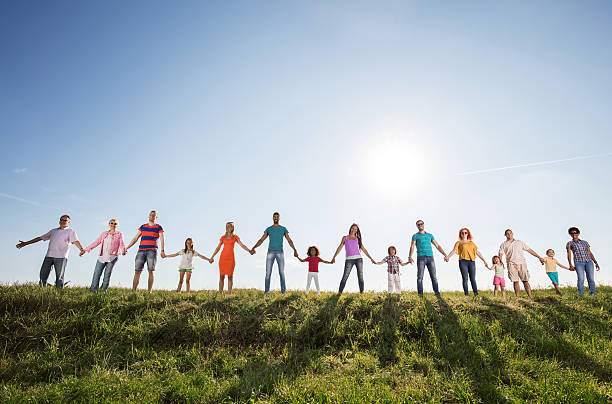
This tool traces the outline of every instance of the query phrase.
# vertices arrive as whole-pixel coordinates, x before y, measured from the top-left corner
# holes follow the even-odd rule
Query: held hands
[[[335,263],[335,257],[333,257],[331,261],[330,260],[331,264],[333,264]]]
[[[161,256],[162,258],[166,258],[166,255],[163,249],[161,252]]]
[[[254,255],[256,252],[254,248],[253,248],[249,251],[251,255]]]
[[[415,263],[414,262],[413,258],[411,257],[409,257],[408,263],[411,264]]]
[[[208,260],[211,265],[214,261],[214,259],[213,258],[209,258]]]
[[[375,260],[371,258],[371,262],[374,264],[377,264]]]
[[[86,252],[87,251],[83,249],[83,250],[80,251],[79,256],[83,256]]]
[[[447,256],[445,256],[444,259],[445,262],[449,262],[449,257]]]
[[[297,250],[294,250],[294,257],[299,258],[299,256]]]
[[[569,270],[571,271],[575,271],[575,267],[572,265],[570,265]]]
[[[545,262],[544,258],[539,258],[540,261],[543,266],[545,263]]]
[[[596,263],[595,266],[597,271],[601,270],[600,269],[600,267],[598,263]]]
[[[126,255],[127,253],[127,249],[128,248],[124,249],[122,255]]]

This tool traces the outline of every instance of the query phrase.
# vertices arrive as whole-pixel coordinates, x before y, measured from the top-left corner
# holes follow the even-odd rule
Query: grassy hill
[[[111,289],[107,294],[91,294],[83,288],[70,288],[61,292],[30,286],[0,286],[0,402],[138,401],[151,402],[321,402],[416,402],[425,401],[462,402],[612,402],[612,287],[599,287],[597,297],[578,298],[575,289],[566,289],[564,298],[555,297],[551,290],[535,290],[533,300],[510,298],[505,302],[485,291],[480,298],[466,297],[459,293],[444,293],[439,300],[431,295],[421,299],[414,293],[404,293],[399,300],[383,293],[306,296],[301,292],[265,296],[257,290],[237,290],[233,296],[220,296],[210,290],[181,296],[174,292],[134,293],[121,289]]]

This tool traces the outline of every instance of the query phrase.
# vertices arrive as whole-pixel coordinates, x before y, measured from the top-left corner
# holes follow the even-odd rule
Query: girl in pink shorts
[[[498,290],[501,289],[501,292],[504,299],[506,298],[505,289],[505,284],[504,273],[505,269],[503,264],[498,256],[493,256],[492,261],[492,266],[488,269],[496,271],[495,272],[493,280],[493,284],[495,287],[494,292],[494,296],[497,296]]]

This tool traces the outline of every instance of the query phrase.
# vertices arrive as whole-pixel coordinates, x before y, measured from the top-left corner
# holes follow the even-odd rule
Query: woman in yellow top
[[[476,271],[475,259],[477,255],[484,263],[485,267],[489,268],[488,264],[485,259],[479,251],[477,246],[472,240],[472,235],[469,229],[465,228],[459,229],[459,241],[456,242],[452,251],[445,257],[445,261],[448,262],[451,256],[456,253],[459,257],[459,268],[461,272],[464,292],[466,296],[469,295],[468,288],[468,275],[475,296],[478,295],[475,272]]]

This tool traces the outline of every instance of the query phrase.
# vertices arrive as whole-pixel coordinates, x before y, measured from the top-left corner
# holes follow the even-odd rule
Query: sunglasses
[[[108,224],[113,225],[117,225],[119,224],[115,222],[111,222]]]
[[[423,223],[417,223],[417,226],[422,226],[425,224]]]
[[[573,235],[580,234],[577,232],[572,232],[569,234]]]
[[[469,233],[465,231],[461,231],[463,232],[460,232],[460,234],[467,234]]]

